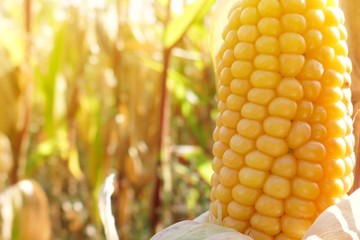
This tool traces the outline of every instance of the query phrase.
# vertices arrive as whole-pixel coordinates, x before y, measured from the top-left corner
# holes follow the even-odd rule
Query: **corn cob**
[[[300,239],[318,215],[328,207],[338,202],[346,197],[353,184],[353,170],[355,162],[350,84],[351,62],[348,57],[347,34],[344,24],[344,17],[337,0],[237,0],[229,10],[228,21],[222,33],[223,42],[215,57],[215,70],[217,77],[218,114],[213,135],[213,170],[210,212],[216,222],[249,235],[257,239]]]

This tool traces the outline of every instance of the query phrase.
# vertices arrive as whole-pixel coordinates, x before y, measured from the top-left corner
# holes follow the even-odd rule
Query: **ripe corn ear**
[[[347,197],[353,183],[353,170],[355,162],[351,96],[350,90],[352,65],[348,57],[347,34],[344,24],[344,16],[337,0],[237,0],[229,10],[227,23],[222,32],[222,43],[217,50],[215,57],[215,70],[217,77],[218,116],[213,136],[214,140],[213,151],[214,156],[210,213],[214,222],[230,227],[258,239],[300,239],[318,215],[328,207]]]

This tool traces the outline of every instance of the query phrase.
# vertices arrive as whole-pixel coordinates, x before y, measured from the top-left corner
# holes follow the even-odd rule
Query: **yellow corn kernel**
[[[315,201],[317,209],[321,212],[328,208],[328,207],[337,203],[345,196],[342,195],[341,197],[329,198],[328,196],[320,195]]]
[[[343,118],[347,115],[347,109],[344,103],[340,101],[332,104],[330,103],[324,104],[324,107],[327,114],[327,116],[329,119],[334,118],[334,119]]]
[[[244,232],[249,225],[249,223],[250,222],[246,221],[237,220],[229,216],[226,216],[223,220],[222,222],[223,226],[230,228],[235,229],[240,232]]]
[[[240,169],[238,176],[239,177],[240,183],[248,187],[256,189],[261,189],[263,186],[265,182],[268,175],[268,173],[264,171],[256,170],[258,169],[253,169],[249,167],[242,167],[244,168]]]
[[[275,90],[271,89],[257,88],[253,88],[248,92],[247,97],[247,99],[251,102],[262,105],[268,105],[271,100],[276,96]]]
[[[244,137],[238,134],[236,134],[231,138],[230,142],[230,145],[231,149],[232,149],[239,154],[245,155],[247,153],[251,151],[255,148],[255,144],[254,140]]]
[[[254,213],[256,214],[253,214],[250,220],[250,224],[255,228],[269,235],[276,235],[280,233],[281,231],[280,219],[276,217],[271,217],[265,216],[259,213]]]
[[[215,195],[215,185],[216,187],[219,183],[218,176],[219,175],[215,172],[214,171],[211,177],[210,183],[212,187],[212,191],[214,192]]]
[[[356,162],[356,157],[354,152],[353,151],[350,155],[350,156],[345,157],[344,160],[346,167],[345,175],[348,175],[352,173],[352,169]]]
[[[243,25],[238,29],[237,33],[237,37],[238,41],[240,41],[254,43],[258,38],[260,36],[257,29],[255,25]]]
[[[343,161],[343,159],[339,158],[328,158],[327,160],[326,158],[326,163],[324,165],[324,175],[329,178],[340,178],[345,175],[347,168],[344,160],[346,159],[345,157]],[[351,169],[349,165],[349,170]]]
[[[250,80],[251,84],[255,87],[264,88],[275,88],[280,81],[281,80],[281,76],[279,73],[275,72],[260,70],[255,70],[252,74],[250,78]]]
[[[285,213],[290,216],[296,218],[312,218],[316,213],[316,206],[314,202],[313,201],[301,199],[293,196],[291,196],[285,200],[284,209]]]
[[[295,218],[285,215],[284,214],[281,218],[281,227],[282,231],[290,237],[300,239],[305,233],[307,229],[311,226],[312,222],[311,220],[299,218]]]
[[[302,80],[301,83],[303,88],[304,98],[308,100],[313,101],[317,99],[320,94],[321,90],[321,84],[319,81],[307,80]]]
[[[233,63],[231,67],[231,73],[233,77],[240,79],[248,79],[253,71],[254,69],[254,68],[253,64],[249,61],[246,61],[238,60],[234,62]],[[226,84],[225,82],[224,84]]]
[[[240,96],[236,94],[230,93],[226,100],[226,106],[229,110],[236,111],[240,111],[242,107],[246,102],[247,101],[245,97],[241,96]]]
[[[297,240],[294,238],[292,238],[288,236],[282,232],[281,233],[275,236],[274,240]]]
[[[284,13],[301,13],[305,11],[306,7],[306,1],[300,0],[302,1],[296,0],[280,0],[281,5]]]
[[[279,17],[281,14],[281,7],[278,1],[274,0],[261,0],[258,5],[258,9],[261,17]]]
[[[256,69],[258,69],[268,71],[279,71],[280,66],[279,60],[276,56],[265,54],[259,54],[255,57],[254,61],[254,65]]]
[[[244,118],[240,120],[237,125],[237,132],[244,137],[252,139],[255,139],[262,134],[262,129],[261,122],[254,120]]]
[[[289,153],[277,158],[276,158],[272,166],[271,171],[272,173],[281,177],[287,178],[289,179],[294,177],[295,175],[296,177],[297,169],[297,161],[295,157],[291,154]]]
[[[215,201],[210,204],[210,210],[213,215],[217,218],[219,218],[221,219],[227,216],[228,215],[227,210],[227,204],[221,203],[217,198]]]
[[[300,14],[293,13],[291,14],[286,14],[281,17],[281,22],[282,30],[286,32],[303,33],[306,29],[307,28],[306,24],[306,20],[304,16]]]
[[[298,169],[297,175],[301,177],[306,179],[315,181],[320,180],[323,176],[323,168],[321,164],[316,163],[303,160],[298,160],[297,170]]]
[[[218,102],[218,109],[220,114],[224,113],[228,108],[225,102],[224,102],[220,100]],[[219,121],[221,122],[221,117]]]
[[[233,48],[237,43],[237,31],[233,30],[229,30],[231,31],[228,31],[225,37],[225,46],[229,48]]]
[[[318,105],[316,106],[314,106],[314,110],[312,116],[310,120],[310,122],[315,123],[322,123],[327,119],[328,115],[326,109],[325,110],[324,106]]]
[[[212,202],[216,200],[217,199],[215,193],[215,189],[217,188],[213,187],[211,189],[210,195],[210,199]],[[215,176],[214,178],[216,178]]]
[[[248,24],[251,25],[256,25],[258,22],[260,18],[260,16],[256,7],[247,7],[245,8],[244,8],[241,14],[240,19],[240,23],[244,25]]]
[[[212,168],[215,173],[219,173],[222,167],[223,167],[223,163],[220,158],[216,157],[214,157],[212,163]]]
[[[346,124],[347,128],[346,136],[347,135],[348,135],[352,133],[353,131],[353,121],[351,115],[348,115],[344,117],[344,120]]]
[[[281,54],[279,58],[280,62],[280,72],[283,77],[287,77],[291,78],[292,77],[296,77],[301,70],[305,62],[305,58],[303,55],[295,54]]]
[[[216,141],[213,146],[212,151],[215,157],[221,158],[223,155],[223,154],[228,148],[227,144],[224,143],[220,141]]]
[[[250,206],[245,206],[240,204],[235,201],[231,201],[228,205],[227,210],[230,216],[237,220],[239,220],[246,221],[250,219],[254,212],[254,207]]]
[[[222,61],[223,66],[230,67],[233,62],[235,61],[234,50],[230,49],[226,49],[224,53],[223,52]]]
[[[348,67],[344,56],[335,55],[335,56],[332,60],[328,67],[335,70],[336,71],[342,74],[343,74],[347,71],[347,67]]]
[[[306,60],[302,69],[299,73],[297,77],[300,79],[312,80],[316,80],[320,79],[324,71],[324,68],[322,64],[318,61],[313,59],[309,59],[311,60]]]
[[[345,120],[341,119],[330,119],[324,123],[325,128],[326,126],[327,132],[327,137],[345,137],[345,136],[347,133],[347,126]]]
[[[306,143],[311,137],[311,127],[308,123],[299,121],[294,121],[292,124],[291,128],[288,135],[287,134],[286,140],[289,146],[289,148],[295,149]]]
[[[291,182],[292,187],[291,192],[292,192],[294,196],[305,199],[312,200],[316,199],[320,193],[320,189],[318,183],[317,183],[313,181],[298,177],[295,177]]]
[[[224,143],[229,144],[231,137],[237,132],[234,129],[223,126],[222,125],[219,129],[219,140]]]
[[[343,56],[347,56],[349,52],[349,50],[347,44],[344,40],[342,40],[338,42],[336,46],[335,44],[334,50],[336,55]]]
[[[312,102],[307,100],[302,100],[298,105],[297,111],[296,115],[294,119],[300,121],[308,121],[311,119],[314,107],[313,106]]]
[[[346,143],[344,139],[342,138],[329,138],[324,141],[324,145],[327,151],[326,150],[326,155],[329,157],[344,157],[346,152]]]
[[[321,46],[322,42],[322,33],[318,30],[314,29],[310,29],[305,33],[304,37],[306,44],[306,52],[308,53],[313,51],[317,49]]]
[[[269,105],[268,108],[269,115],[273,116],[282,117],[288,119],[292,119],[295,117],[297,110],[297,106],[296,102],[288,98],[282,97],[277,97],[272,100]]]
[[[345,155],[350,155],[352,153],[355,146],[355,142],[354,135],[350,134],[352,135],[348,135],[344,137],[344,140],[346,144],[346,150]]]
[[[240,113],[238,112],[232,111],[230,110],[226,110],[222,113],[221,117],[221,121],[224,126],[231,128],[235,128],[237,124],[241,117]]]
[[[276,92],[278,96],[285,97],[292,99],[292,100],[297,101],[301,100],[303,98],[304,94],[303,88],[301,84],[297,79],[293,78],[283,78],[279,83],[277,87],[276,88]]]
[[[266,234],[265,233],[250,226],[245,229],[244,234],[250,236],[254,239],[268,240],[272,240],[274,238],[270,235]]]
[[[230,85],[230,90],[235,94],[242,96],[246,96],[248,91],[251,87],[251,84],[249,80],[237,79],[233,79]]]
[[[249,102],[245,104],[244,104],[241,110],[241,116],[244,118],[246,118],[254,120],[258,120],[260,121],[264,119],[267,115],[267,111],[266,107],[261,105],[250,102]]]
[[[340,33],[337,27],[333,27],[334,26],[330,27],[324,27],[322,30],[323,40],[323,44],[330,45],[328,46],[332,46],[336,45],[336,43],[340,41]]]
[[[258,198],[261,194],[262,192],[261,190],[245,186],[246,185],[239,184],[235,186],[232,191],[232,195],[235,201],[242,205],[249,206],[253,206]]]
[[[265,133],[273,137],[284,138],[287,136],[290,130],[291,125],[291,121],[287,119],[278,117],[267,117],[264,121],[263,126]]]
[[[231,192],[233,191],[229,188],[225,187],[221,184],[218,184],[215,188],[215,195],[218,200],[223,203],[230,203],[228,202],[232,201],[232,197]]]
[[[306,45],[305,40],[302,35],[295,33],[286,32],[286,33],[281,34],[279,38],[279,41],[281,52],[289,54],[304,54],[306,50]]]
[[[324,25],[325,21],[325,17],[324,12],[320,9],[310,9],[306,11],[305,16],[307,24],[307,27],[310,29],[321,29]]]
[[[281,25],[280,21],[276,18],[270,17],[264,17],[260,19],[257,26],[260,34],[269,36],[276,37],[280,35],[282,31],[281,29]]]
[[[335,51],[332,47],[328,46],[322,46],[317,50],[308,54],[309,56],[310,57],[321,62],[324,67],[325,68],[329,67],[331,64],[335,56]]]
[[[256,150],[246,154],[245,159],[245,161],[246,165],[252,168],[265,171],[269,171],[271,168],[273,164],[274,158],[257,150]]]
[[[324,144],[320,143],[321,142],[313,141],[312,140],[307,142],[307,143],[296,149],[295,148],[294,154],[297,159],[299,159],[316,162],[320,162],[322,161],[329,150],[328,148],[325,148]]]
[[[224,153],[222,158],[223,164],[223,165],[233,169],[237,169],[237,170],[244,166],[244,157],[241,155],[240,155],[231,149],[227,149]]]
[[[239,42],[235,47],[233,53],[235,58],[246,61],[251,61],[255,58],[257,53],[256,52],[255,46],[253,43],[243,42]]]
[[[225,166],[223,166],[218,174],[220,183],[225,187],[231,188],[235,186],[238,182],[237,175],[238,175],[238,171],[235,170],[227,167]]]
[[[344,187],[344,192],[346,192],[350,191],[351,187],[352,188],[354,181],[354,174],[352,171],[349,175],[345,176],[341,179],[343,181]]]
[[[216,126],[213,132],[213,138],[214,142],[218,141],[219,139],[218,135],[219,129],[221,127],[217,126]]]
[[[271,196],[266,194],[262,194],[257,200],[255,204],[255,207],[256,211],[265,216],[272,217],[279,217],[283,215],[284,211],[284,201],[281,199],[275,198]]]
[[[342,101],[343,95],[342,89],[340,88],[334,88],[324,87],[323,89],[322,87],[319,97],[319,103],[335,103],[339,101]]]
[[[306,4],[307,9],[324,9],[326,6],[326,0],[318,0],[316,1],[308,1]]]
[[[319,186],[321,190],[321,194],[325,196],[335,197],[343,194],[344,192],[344,182],[341,180],[343,179],[333,178],[324,178],[319,182]]]
[[[261,151],[271,156],[276,157],[280,156],[288,152],[288,146],[285,140],[280,138],[276,138],[268,135],[261,135],[256,141],[256,147]]]
[[[273,55],[277,56],[281,53],[279,40],[276,38],[271,36],[263,35],[256,40],[255,45],[256,49],[259,53]]]
[[[265,193],[275,198],[282,199],[286,199],[291,193],[291,184],[290,180],[276,175],[270,175],[267,179],[264,185],[263,189],[264,193]]]
[[[225,67],[220,73],[220,74],[219,78],[221,83],[225,85],[229,85],[232,79],[234,78],[231,71],[231,68],[227,67]]]
[[[229,24],[226,26],[229,27],[231,29],[236,29],[242,24],[239,21],[239,19],[241,15],[243,8],[234,6],[234,8],[229,11],[228,20],[229,18]],[[225,35],[223,31],[223,35],[222,36],[223,38],[226,37],[226,33]],[[225,29],[227,30],[226,27]]]
[[[345,26],[343,25],[339,25],[338,27],[340,35],[340,39],[343,40],[345,40],[346,41],[348,37],[348,34]]]
[[[231,91],[229,87],[225,85],[221,85],[218,89],[218,94],[217,92],[218,100],[225,102],[226,102],[226,100],[231,93]]]

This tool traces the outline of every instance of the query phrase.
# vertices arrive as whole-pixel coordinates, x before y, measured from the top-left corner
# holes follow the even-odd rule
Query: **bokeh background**
[[[97,206],[99,190],[106,176],[116,172],[116,189],[112,199],[115,219],[121,239],[149,239],[155,232],[176,221],[192,218],[207,210],[209,202],[209,180],[211,172],[211,149],[215,110],[215,83],[208,43],[211,9],[215,0],[8,0],[0,2],[0,130],[3,134],[2,138],[10,139],[13,164],[2,183],[2,191],[23,179],[34,179],[45,193],[48,201],[52,235],[52,239],[104,239],[104,233]],[[14,224],[12,231],[23,231],[24,226]],[[5,155],[5,146],[0,154]]]

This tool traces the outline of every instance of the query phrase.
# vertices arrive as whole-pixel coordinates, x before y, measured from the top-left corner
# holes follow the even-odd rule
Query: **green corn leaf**
[[[184,14],[173,19],[169,22],[165,30],[164,37],[164,45],[166,49],[170,49],[183,37],[187,30],[195,20],[199,18],[206,13],[210,9],[213,4],[214,0],[198,0],[192,4],[186,7],[184,11]]]

